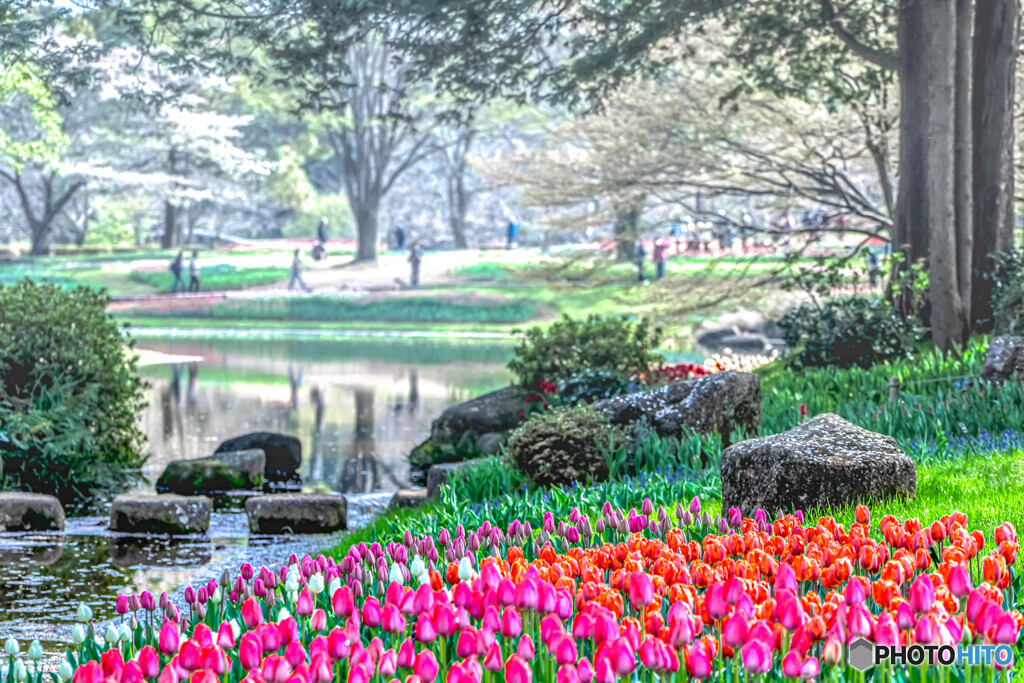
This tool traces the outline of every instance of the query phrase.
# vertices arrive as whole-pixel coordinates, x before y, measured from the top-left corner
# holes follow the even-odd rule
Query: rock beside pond
[[[474,441],[484,434],[506,432],[518,426],[520,420],[519,415],[526,407],[525,398],[529,392],[519,386],[508,386],[448,408],[432,423],[431,440],[438,444],[443,443],[457,444],[468,432]]]
[[[507,440],[506,434],[497,432],[490,432],[479,436],[475,442],[476,449],[482,454],[486,456],[498,455]]]
[[[1024,337],[1016,336],[1000,336],[992,339],[988,348],[981,372],[981,379],[999,384],[1003,383],[1016,374],[1017,382],[1024,382]]]
[[[226,440],[220,444],[214,454],[215,457],[224,452],[243,451],[259,449],[265,452],[265,479],[270,482],[292,481],[297,478],[297,471],[302,461],[301,444],[296,437],[273,432],[254,432]]]
[[[471,460],[464,462],[437,464],[430,467],[427,473],[427,484],[426,489],[428,498],[436,498],[439,494],[441,487],[447,484],[454,473],[467,466],[472,465],[475,461]]]
[[[183,495],[193,495],[219,493],[237,490],[250,490],[259,488],[263,485],[266,460],[265,453],[261,448],[241,451],[223,451],[212,457],[189,460],[179,460],[170,462],[156,482],[156,490],[161,493],[173,493]]]
[[[184,496],[173,494],[148,495],[142,494],[130,494],[116,497],[111,507],[110,531],[122,533],[143,533],[173,535],[182,535],[198,533],[206,533],[209,528],[212,502],[207,496]]]
[[[245,502],[251,532],[262,534],[300,534],[327,533],[347,529],[347,500],[339,495],[290,493],[252,497]]]
[[[721,462],[722,500],[723,511],[735,506],[747,517],[761,507],[772,516],[780,509],[785,513],[881,500],[893,497],[912,498],[916,491],[916,465],[899,448],[892,438],[860,428],[833,414],[822,414],[784,433],[737,443],[724,451]]]
[[[391,510],[402,508],[413,508],[418,507],[426,502],[428,498],[428,493],[426,489],[404,489],[396,492],[392,498],[388,507]]]
[[[57,498],[49,495],[17,492],[0,493],[0,531],[39,531],[52,530],[63,531],[65,523],[65,517],[63,507]]]
[[[644,418],[661,437],[680,437],[687,430],[703,434],[719,434],[727,445],[733,431],[738,430],[748,434],[756,434],[760,426],[761,389],[759,376],[751,373],[742,373],[729,371],[691,380],[673,383],[661,388],[603,400],[594,405],[595,409],[609,414],[611,423],[617,425],[631,425]]]

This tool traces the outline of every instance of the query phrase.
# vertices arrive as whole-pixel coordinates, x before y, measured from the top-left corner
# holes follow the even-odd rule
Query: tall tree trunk
[[[50,254],[52,243],[52,238],[53,228],[51,216],[45,216],[43,220],[30,220],[31,240],[30,255],[35,256],[45,256]]]
[[[178,208],[170,200],[164,201],[164,229],[161,238],[161,247],[164,249],[172,248],[178,244]]]
[[[900,22],[901,66],[912,77],[904,79],[903,88],[922,105],[919,111],[925,116],[903,121],[904,131],[913,124],[924,139],[915,141],[922,151],[913,161],[922,161],[920,179],[908,181],[921,201],[919,216],[927,227],[930,319],[934,347],[947,351],[965,338],[966,322],[958,284],[955,199],[956,95],[956,15],[954,2],[950,0],[909,0],[904,3]],[[900,196],[904,215],[917,209],[907,206],[909,198]],[[910,224],[911,236],[917,224]]]
[[[956,0],[955,29],[956,52],[955,59],[955,182],[956,186],[955,207],[956,270],[960,297],[964,311],[965,324],[969,324],[972,286],[973,222],[974,218],[973,173],[972,78],[972,60],[973,54],[972,33],[974,0]]]
[[[456,178],[454,178],[450,188],[450,222],[454,244],[457,249],[465,249],[469,246],[466,234],[466,217],[468,209],[468,199],[463,172],[459,172]]]
[[[1015,67],[1019,38],[1020,11],[1017,0],[977,0],[975,18],[973,125],[974,133],[973,193],[975,202],[974,223],[973,286],[972,290],[971,321],[973,331],[991,330],[994,320],[991,306],[993,254],[1011,248],[1014,216],[1013,201],[1013,159],[1014,137],[1013,114]]]
[[[354,209],[357,227],[357,246],[356,261],[376,261],[378,253],[378,207],[368,202],[361,202]]]
[[[638,234],[638,224],[640,212],[638,208],[621,211],[617,216],[614,225],[614,235],[617,243],[616,256],[616,261],[633,261],[635,257]]]

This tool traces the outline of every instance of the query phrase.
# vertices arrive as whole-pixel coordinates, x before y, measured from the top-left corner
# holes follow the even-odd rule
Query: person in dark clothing
[[[868,270],[869,282],[872,287],[876,286],[880,272],[880,263],[878,255],[872,250],[868,248],[866,257]]]
[[[189,265],[189,272],[190,278],[188,288],[189,293],[200,291],[200,268],[198,264],[198,251],[194,249]]]
[[[511,249],[516,247],[517,245],[519,226],[515,216],[511,216],[507,228],[507,248]]]
[[[647,253],[642,241],[638,239],[635,254],[635,261],[638,271],[638,282],[645,282],[644,263]]]
[[[660,279],[664,277],[666,273],[666,264],[667,254],[669,246],[667,240],[659,239],[655,241],[653,252],[653,260],[656,267],[656,279]]]
[[[394,230],[394,243],[396,251],[400,251],[405,248],[406,236],[405,229],[401,225],[397,225]]]
[[[411,276],[410,280],[411,286],[415,287],[419,285],[420,275],[420,268],[423,256],[421,244],[417,241],[411,245],[408,260],[411,266]]]
[[[319,222],[317,228],[317,236],[318,240],[322,243],[326,243],[328,240],[328,222],[326,218],[322,217]]]
[[[172,294],[186,290],[186,284],[183,277],[184,268],[183,255],[183,251],[179,251],[178,256],[170,263],[170,269],[174,278],[171,291]]]

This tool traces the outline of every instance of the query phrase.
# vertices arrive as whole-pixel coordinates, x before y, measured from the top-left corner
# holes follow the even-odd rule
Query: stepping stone
[[[428,493],[426,489],[408,489],[397,491],[390,501],[388,508],[392,510],[400,508],[413,508],[418,507],[427,501]]]
[[[251,450],[221,452],[211,457],[189,460],[178,460],[170,462],[156,482],[156,488],[159,493],[173,493],[186,496],[219,493],[236,490],[251,490],[263,486],[266,457],[263,449],[249,449]]]
[[[111,508],[110,531],[122,533],[143,533],[173,535],[205,534],[209,528],[212,505],[212,501],[204,496],[183,496],[172,494],[146,495],[141,494],[116,496]]]
[[[18,492],[0,493],[0,531],[27,531],[64,530],[65,518],[63,507],[57,498],[49,495]]]
[[[342,495],[287,493],[252,497],[245,502],[251,532],[261,534],[304,534],[327,533],[347,529],[347,501]]]

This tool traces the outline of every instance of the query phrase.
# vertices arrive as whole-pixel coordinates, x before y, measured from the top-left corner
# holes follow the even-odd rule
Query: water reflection
[[[207,457],[224,438],[255,430],[277,431],[297,436],[303,447],[302,479],[306,486],[356,493],[395,490],[408,485],[407,453],[428,435],[431,421],[448,406],[508,382],[503,363],[508,351],[499,346],[484,350],[469,346],[416,344],[413,348],[377,342],[358,349],[349,344],[270,342],[247,343],[236,340],[143,340],[139,347],[169,355],[171,362],[142,369],[150,387],[150,407],[141,420],[152,453],[144,472],[151,483],[171,459]]]

